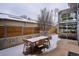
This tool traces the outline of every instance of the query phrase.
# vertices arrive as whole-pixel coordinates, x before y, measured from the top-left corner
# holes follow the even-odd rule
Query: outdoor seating
[[[23,39],[24,45],[23,50],[23,54],[25,54],[25,55],[30,53],[31,43],[32,42],[29,42]]]
[[[41,47],[45,46],[43,44],[45,43],[41,41],[43,41],[44,40],[39,40],[39,42],[36,42],[36,46]]]
[[[44,43],[47,49],[48,47],[49,49],[50,43],[50,39],[48,37],[46,40],[45,38],[45,43]]]
[[[44,40],[40,40],[39,42],[36,42],[36,45],[40,48],[44,49],[45,52],[45,48],[49,48],[49,40],[47,39]]]
[[[42,53],[43,51],[42,52],[43,48],[45,52],[45,48],[48,48],[49,46],[48,42],[49,44],[49,40],[48,36],[40,36],[38,37],[34,37],[26,39],[23,39],[24,44],[23,51],[25,54],[31,54]]]

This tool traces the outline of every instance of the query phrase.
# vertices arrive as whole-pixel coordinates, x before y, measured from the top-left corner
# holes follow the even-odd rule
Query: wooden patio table
[[[38,37],[33,37],[28,39],[24,39],[22,40],[29,42],[27,43],[31,43],[32,47],[31,45],[31,51],[33,52],[34,47],[35,49],[36,43],[37,42],[39,42],[41,40],[47,40],[45,39],[49,40],[49,38],[48,36],[40,36]],[[51,41],[49,41],[49,42],[50,42]]]

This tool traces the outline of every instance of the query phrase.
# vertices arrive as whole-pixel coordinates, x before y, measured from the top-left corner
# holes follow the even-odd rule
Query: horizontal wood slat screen
[[[25,29],[24,27],[23,33],[24,35],[33,34],[33,28],[31,27],[26,27]]]
[[[5,31],[4,30],[4,26],[0,26],[0,38],[4,37]]]
[[[26,27],[28,28],[24,28],[23,33],[24,35],[33,34],[39,33],[39,31],[40,31],[38,27]]]
[[[21,36],[22,34],[22,27],[12,26],[7,26],[7,29],[6,27],[7,30],[6,29],[7,34],[6,36],[8,37]],[[39,33],[39,31],[40,31],[38,27],[24,27],[23,30],[23,35],[26,35]],[[4,26],[0,26],[0,38],[4,37],[5,31],[4,32],[5,27]]]
[[[40,28],[39,27],[35,27],[37,28],[34,28],[34,33],[39,33],[40,32]]]
[[[12,36],[17,36],[22,35],[22,27],[18,27],[10,26],[8,27],[7,28],[7,36],[11,37]]]

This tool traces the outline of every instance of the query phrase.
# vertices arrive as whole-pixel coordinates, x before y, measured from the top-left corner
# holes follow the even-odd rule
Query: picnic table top
[[[45,39],[46,38],[48,38],[48,36],[38,36],[40,37],[35,37],[27,39],[23,39],[31,42],[34,42]]]

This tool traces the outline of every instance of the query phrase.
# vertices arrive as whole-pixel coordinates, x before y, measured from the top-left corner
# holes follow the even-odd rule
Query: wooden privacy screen
[[[23,31],[23,35],[22,32],[22,27],[9,26],[8,25],[6,29],[7,35],[5,36],[10,37],[17,36],[26,35],[39,33],[40,29],[37,27],[24,27]],[[0,38],[4,37],[5,31],[4,29],[6,28],[4,26],[0,26]]]
[[[35,27],[34,29],[34,33],[39,33],[40,32],[40,28],[39,27]]]
[[[31,27],[25,27],[23,31],[24,36],[25,35],[32,34],[32,32],[33,28]]]
[[[22,27],[18,27],[10,26],[8,27],[7,28],[7,36],[11,37],[12,36],[17,36],[22,35]]]
[[[24,36],[25,35],[32,34],[39,33],[39,28],[37,27],[25,27],[23,31]]]
[[[4,26],[0,26],[0,38],[4,37],[5,31],[4,30]]]

